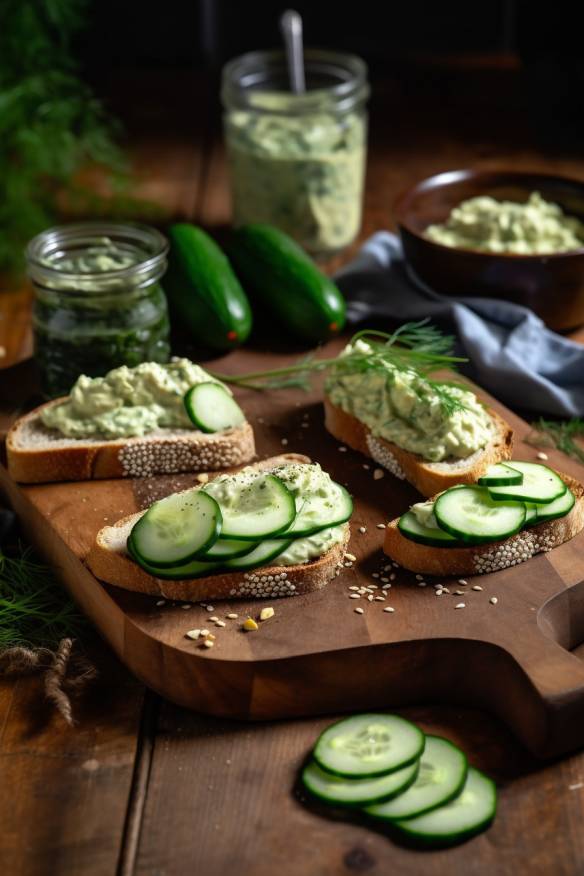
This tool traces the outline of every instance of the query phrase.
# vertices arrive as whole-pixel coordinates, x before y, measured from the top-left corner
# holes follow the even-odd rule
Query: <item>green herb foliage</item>
[[[83,630],[87,623],[64,589],[56,580],[50,569],[38,561],[29,547],[20,547],[9,555],[0,549],[0,651],[15,646],[55,649],[63,637],[76,638]]]
[[[532,424],[533,433],[528,439],[529,443],[539,446],[549,446],[550,444],[580,462],[584,462],[584,444],[578,438],[584,438],[584,418],[574,418],[562,421],[554,421],[541,418]]]
[[[215,374],[214,376],[228,383],[258,390],[282,389],[292,387],[309,389],[311,375],[327,370],[351,373],[385,370],[389,366],[401,371],[412,371],[416,373],[424,386],[438,396],[446,415],[464,406],[450,390],[460,385],[452,381],[435,381],[428,375],[440,368],[455,368],[458,364],[468,360],[451,355],[453,338],[442,333],[426,320],[418,322],[406,323],[392,333],[373,330],[361,330],[352,337],[350,342],[353,346],[359,339],[365,341],[373,350],[366,353],[356,350],[340,357],[317,359],[313,353],[293,365],[282,368],[236,376]]]
[[[79,204],[84,196],[95,201],[95,195],[75,184],[73,177],[87,162],[96,162],[118,173],[123,169],[122,155],[114,140],[115,127],[101,103],[79,76],[71,41],[84,24],[89,4],[87,0],[3,0],[0,4],[0,180],[0,270],[14,270],[21,267],[23,247],[31,237],[55,221],[58,198],[66,193]]]

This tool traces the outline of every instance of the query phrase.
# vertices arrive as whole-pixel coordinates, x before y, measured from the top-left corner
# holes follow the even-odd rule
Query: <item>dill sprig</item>
[[[533,432],[527,439],[529,443],[538,446],[552,446],[580,462],[584,462],[584,444],[576,439],[584,437],[584,419],[577,417],[562,421],[556,421],[540,418],[531,424]]]
[[[224,382],[257,390],[268,390],[294,387],[309,390],[312,376],[324,371],[341,374],[376,372],[392,369],[404,372],[414,372],[419,380],[418,391],[429,391],[437,396],[444,411],[447,415],[465,406],[451,388],[462,386],[452,381],[435,381],[428,376],[439,368],[455,369],[458,364],[468,360],[452,355],[453,337],[444,334],[426,319],[419,322],[406,323],[392,333],[366,329],[357,332],[349,341],[353,348],[350,353],[331,358],[319,359],[312,353],[290,366],[240,375],[212,375]],[[354,348],[359,340],[366,342],[370,349],[366,352]]]
[[[0,651],[16,646],[55,649],[63,638],[76,638],[86,626],[86,622],[64,589],[57,581],[49,568],[37,560],[31,548],[21,546],[9,555],[0,548]]]

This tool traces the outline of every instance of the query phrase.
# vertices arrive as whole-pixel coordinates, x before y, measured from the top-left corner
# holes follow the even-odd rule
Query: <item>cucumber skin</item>
[[[192,337],[204,347],[222,351],[233,349],[248,339],[252,325],[252,315],[249,301],[226,256],[209,235],[200,228],[186,223],[179,223],[170,227],[168,234],[171,244],[169,259],[169,269],[163,283],[172,307],[189,330]]]
[[[370,800],[366,803],[363,801],[357,803],[349,801],[340,801],[323,795],[313,790],[304,780],[304,768],[301,774],[301,783],[303,790],[307,793],[315,800],[327,805],[345,809],[362,810],[367,805],[372,805],[385,802],[398,796],[410,788],[417,778],[419,767],[402,787],[391,794]],[[351,779],[346,780],[351,782]]]
[[[301,340],[318,343],[340,332],[344,328],[346,309],[345,301],[340,291],[333,281],[321,272],[303,249],[284,233],[269,225],[254,224],[241,227],[234,232],[228,251],[236,271],[250,295],[285,328]]]

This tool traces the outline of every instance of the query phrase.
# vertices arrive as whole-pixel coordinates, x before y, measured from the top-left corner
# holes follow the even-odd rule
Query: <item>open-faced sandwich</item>
[[[80,376],[67,397],[48,402],[17,421],[7,435],[7,458],[9,472],[16,481],[27,483],[142,476],[171,473],[219,470],[249,462],[255,454],[253,431],[228,387],[187,359],[176,359],[165,365],[148,361],[132,368],[120,367],[99,378]]]
[[[391,339],[381,341],[374,336],[380,333],[369,332],[359,335],[344,349],[334,367],[329,367],[325,387],[325,423],[328,430],[338,440],[368,456],[399,478],[407,480],[427,497],[458,483],[473,483],[493,464],[512,456],[512,429],[498,414],[482,405],[473,392],[459,384],[433,380],[428,373],[428,366],[438,367],[442,357],[448,365],[450,358],[400,347],[408,335],[383,336]]]
[[[291,596],[319,589],[335,576],[342,561],[350,533],[348,521],[353,507],[350,495],[325,472],[305,456],[286,454],[251,465],[234,474],[220,474],[205,484],[169,496],[155,503],[146,511],[129,516],[101,530],[87,558],[90,569],[100,580],[131,590],[173,599],[196,601],[212,598]]]
[[[387,525],[383,550],[390,558],[411,571],[438,576],[479,574],[496,571],[521,563],[538,553],[548,551],[572,538],[584,528],[584,487],[570,476],[556,472],[545,465],[531,462],[511,461],[491,466],[477,484],[451,487],[428,501],[415,504],[404,514]]]

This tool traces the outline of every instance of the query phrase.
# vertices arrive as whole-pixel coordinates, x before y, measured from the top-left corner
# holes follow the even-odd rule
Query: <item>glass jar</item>
[[[312,253],[325,255],[342,249],[353,241],[360,230],[366,155],[367,118],[365,106],[369,93],[366,64],[355,56],[319,50],[306,50],[305,57],[306,93],[296,94],[289,92],[286,58],[282,52],[251,52],[231,61],[224,67],[222,82],[225,134],[229,161],[234,219],[236,225],[254,222],[269,223],[288,233]]]
[[[102,376],[113,368],[124,365],[131,367],[146,361],[166,363],[170,356],[168,311],[165,294],[159,282],[166,269],[168,244],[164,236],[155,229],[145,226],[101,222],[72,224],[47,230],[30,241],[26,251],[28,273],[34,288],[33,324],[35,351],[45,394],[49,397],[67,394],[79,375]]]

